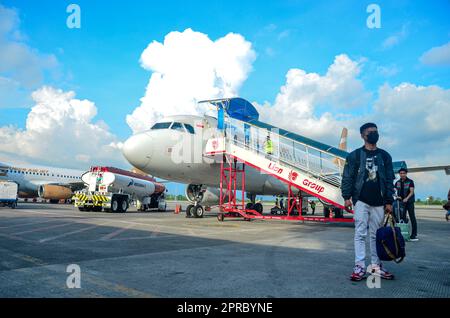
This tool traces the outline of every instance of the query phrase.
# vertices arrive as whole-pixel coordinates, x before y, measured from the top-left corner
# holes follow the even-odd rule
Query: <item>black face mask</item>
[[[374,132],[370,132],[367,136],[367,142],[370,144],[374,145],[378,142],[379,138],[379,135],[377,131],[372,131]]]

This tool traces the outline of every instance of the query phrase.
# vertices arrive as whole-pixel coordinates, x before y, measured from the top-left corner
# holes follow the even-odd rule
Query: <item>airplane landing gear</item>
[[[263,205],[261,203],[258,203],[254,204],[254,210],[259,213],[262,214],[263,212]]]
[[[192,185],[190,188],[190,192],[188,196],[193,202],[193,204],[188,205],[186,209],[186,218],[194,217],[197,218],[203,218],[205,212],[205,208],[199,203],[203,201],[203,195],[205,191],[202,186],[203,185]]]
[[[263,205],[260,203],[255,203],[256,201],[256,195],[249,193],[247,193],[247,198],[250,199],[251,202],[247,203],[246,205],[246,209],[249,210],[254,210],[259,213],[262,214],[263,212]]]
[[[203,218],[205,212],[205,208],[201,205],[200,204],[194,205],[191,204],[187,206],[186,211],[186,218],[194,217],[197,218]]]
[[[200,205],[196,205],[198,206],[194,206],[191,210],[191,211],[194,216],[194,217],[198,218],[202,218],[204,215],[205,209]]]
[[[194,205],[191,204],[187,206],[186,209],[186,218],[190,218],[191,216],[191,211],[194,206]]]

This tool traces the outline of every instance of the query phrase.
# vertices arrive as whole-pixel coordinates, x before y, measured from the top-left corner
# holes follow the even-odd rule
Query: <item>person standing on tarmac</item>
[[[316,214],[315,213],[316,203],[312,200],[310,200],[310,204],[312,211],[312,215]]]
[[[354,238],[355,258],[355,267],[350,277],[351,281],[362,281],[366,274],[365,262],[366,256],[366,239],[369,229],[369,235],[371,258],[371,275],[390,280],[394,279],[394,275],[388,272],[383,266],[377,254],[376,245],[376,232],[383,224],[385,214],[391,214],[394,190],[393,182],[395,177],[393,170],[392,158],[388,152],[377,147],[379,136],[377,126],[373,123],[367,123],[360,127],[361,136],[364,141],[364,146],[355,150],[347,156],[344,168],[341,187],[346,209],[351,209],[354,204],[355,234]]]
[[[415,215],[415,208],[414,204],[415,202],[414,185],[414,181],[407,177],[408,170],[405,168],[401,168],[398,172],[401,178],[395,183],[395,187],[400,200],[403,202],[405,209],[405,213],[408,212],[409,218],[411,220],[412,230],[410,241],[418,241],[417,234],[417,223]]]

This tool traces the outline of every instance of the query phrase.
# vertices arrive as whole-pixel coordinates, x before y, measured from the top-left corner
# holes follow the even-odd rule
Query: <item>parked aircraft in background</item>
[[[86,171],[51,167],[46,166],[24,165],[0,163],[0,180],[15,181],[19,186],[19,197],[24,198],[33,198],[38,197],[49,200],[53,203],[71,198],[74,191],[84,188],[84,184],[80,177]]]

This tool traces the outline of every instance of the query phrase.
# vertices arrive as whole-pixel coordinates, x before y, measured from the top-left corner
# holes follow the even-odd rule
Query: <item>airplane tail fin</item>
[[[348,129],[344,127],[342,130],[339,145],[338,147],[340,150],[347,151],[347,145]],[[335,158],[333,161],[333,163],[341,167],[344,166],[345,162],[343,159]]]
[[[341,150],[347,151],[347,145],[348,129],[344,127],[342,130],[341,137],[339,145],[338,149],[339,148]]]

